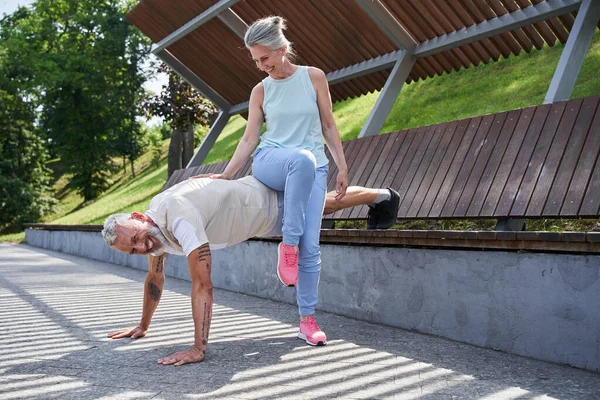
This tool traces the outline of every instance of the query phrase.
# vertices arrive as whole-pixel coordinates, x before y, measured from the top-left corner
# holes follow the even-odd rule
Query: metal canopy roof
[[[297,0],[220,0],[143,0],[127,14],[127,19],[149,37],[166,56],[177,59],[187,72],[202,84],[224,103],[242,111],[252,89],[265,75],[256,69],[241,38],[245,26],[264,16],[281,15],[289,21],[286,36],[293,42],[298,55],[298,63],[319,67],[329,75],[333,102],[355,97],[382,89],[399,54],[407,48],[417,60],[407,76],[406,83],[506,57],[541,48],[546,43],[552,47],[557,41],[565,43],[574,22],[574,12],[579,8],[581,0]]]

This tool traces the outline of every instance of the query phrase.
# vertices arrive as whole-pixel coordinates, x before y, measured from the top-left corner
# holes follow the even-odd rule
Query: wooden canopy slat
[[[288,19],[288,37],[294,44],[301,64],[313,65],[329,72],[398,50],[392,41],[355,1],[344,2],[342,7],[332,1],[318,2],[311,1],[293,2],[286,0],[246,0],[235,4],[230,8],[247,24],[266,15],[281,15]],[[247,101],[254,85],[264,78],[264,74],[257,70],[250,59],[241,39],[217,18],[213,18],[166,49],[233,106]],[[505,57],[542,48],[544,43],[553,46],[556,41],[565,42],[572,27],[575,13],[564,15],[420,59],[415,64],[406,81],[411,82]],[[450,0],[444,2],[435,0],[380,0],[387,9],[418,43],[533,5],[530,0]],[[215,0],[143,0],[126,15],[128,19],[154,41],[158,42],[215,4]],[[389,70],[338,83],[332,87],[332,101],[339,101],[380,90],[384,86]],[[546,0],[534,0],[534,5]]]

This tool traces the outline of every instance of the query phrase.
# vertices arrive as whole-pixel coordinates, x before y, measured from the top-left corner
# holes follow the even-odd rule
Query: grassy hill
[[[403,89],[384,126],[382,133],[525,107],[542,103],[561,53],[563,45],[558,45],[552,48],[546,47],[539,51],[534,49],[531,53],[505,59],[407,85]],[[46,217],[44,221],[59,224],[101,224],[107,215],[118,212],[143,211],[152,197],[159,193],[167,178],[166,153],[168,141],[163,144],[163,157],[158,166],[150,165],[151,154],[145,154],[136,163],[137,178],[122,172],[113,177],[115,184],[101,197],[92,203],[83,206],[81,197],[68,188],[69,176],[62,176],[56,181],[55,189],[60,202],[55,213]],[[356,139],[377,98],[378,92],[334,104],[334,115],[343,140]],[[600,94],[600,31],[596,31],[573,94],[573,98]],[[230,159],[245,129],[245,119],[238,116],[231,119],[204,163],[213,163]],[[558,221],[538,221],[533,227],[537,229],[589,229],[596,225],[596,221],[587,221],[578,226],[576,222],[562,223]],[[0,235],[0,240],[22,240],[23,233]],[[424,227],[422,222],[411,222],[409,227]],[[455,226],[460,229],[462,222]]]

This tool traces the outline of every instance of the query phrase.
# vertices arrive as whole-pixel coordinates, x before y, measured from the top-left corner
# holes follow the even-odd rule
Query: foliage
[[[43,141],[35,132],[33,104],[24,101],[10,78],[15,75],[0,57],[0,230],[17,224],[21,222],[35,222],[49,212],[56,200],[50,196],[51,189],[50,184],[51,172],[44,164],[48,158],[48,153]]]
[[[166,65],[162,64],[159,71],[168,74],[168,84],[164,85],[159,96],[155,96],[148,98],[143,107],[147,118],[151,118],[155,116],[161,117],[175,129],[185,130],[190,126],[198,125],[207,126],[210,124],[212,115],[217,113],[217,108],[208,100]]]
[[[148,118],[155,116],[163,117],[173,128],[169,150],[168,173],[169,178],[175,170],[185,167],[191,158],[195,147],[196,137],[194,130],[195,126],[207,127],[218,110],[215,106],[172,70],[163,64],[160,71],[168,74],[168,84],[162,87],[161,95],[148,98],[143,107]]]
[[[37,0],[30,9],[22,8],[2,21],[2,38],[8,50],[8,55],[14,64],[21,65],[19,88],[38,104],[40,126],[51,147],[52,152],[63,160],[73,177],[71,184],[81,192],[86,200],[94,199],[111,184],[110,176],[115,167],[111,160],[115,156],[127,157],[132,161],[141,153],[139,126],[135,120],[145,78],[140,65],[149,50],[149,42],[124,19],[125,5],[115,0]]]
[[[162,130],[162,126],[155,126],[153,127],[145,127],[145,132],[144,134],[147,145],[151,154],[151,162],[153,166],[158,167],[160,159],[162,155],[162,147],[163,141]]]

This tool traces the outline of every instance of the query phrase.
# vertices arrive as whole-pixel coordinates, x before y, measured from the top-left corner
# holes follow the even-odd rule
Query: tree
[[[159,116],[165,119],[173,128],[168,153],[168,178],[175,171],[185,167],[193,155],[194,151],[194,126],[198,124],[205,126],[209,125],[213,115],[217,113],[217,108],[190,85],[182,78],[169,68],[163,64],[159,70],[168,74],[169,79],[168,84],[163,87],[160,95],[152,97],[145,103],[144,109],[148,118]]]
[[[52,210],[56,200],[50,195],[51,191],[50,183],[51,171],[44,165],[49,157],[43,141],[36,132],[34,124],[34,113],[33,104],[24,100],[15,85],[16,71],[12,70],[10,66],[5,63],[5,52],[0,46],[0,230],[17,224],[21,222],[35,222]]]
[[[71,184],[88,200],[94,199],[111,184],[110,177],[116,167],[112,160],[116,156],[129,158],[131,163],[140,154],[139,137],[139,125],[135,119],[145,77],[139,65],[149,52],[150,41],[126,22],[124,15],[127,5],[117,0],[37,0],[30,9],[16,12],[4,32],[4,38],[8,42],[12,59],[34,72],[29,80],[21,81],[22,89],[37,102],[40,110],[39,120],[42,131],[51,144],[52,148],[73,175]]]

